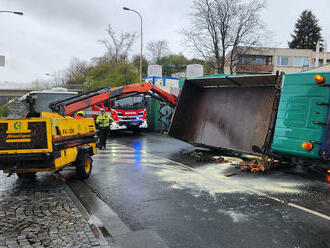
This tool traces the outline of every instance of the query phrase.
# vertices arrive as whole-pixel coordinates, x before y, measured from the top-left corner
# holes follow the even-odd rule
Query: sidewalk
[[[0,176],[0,248],[5,247],[11,248],[18,247],[92,247],[103,247],[100,242],[94,235],[90,227],[66,192],[64,183],[55,179],[50,173],[40,173],[35,180],[19,180],[15,174],[7,179],[6,175],[1,173]]]

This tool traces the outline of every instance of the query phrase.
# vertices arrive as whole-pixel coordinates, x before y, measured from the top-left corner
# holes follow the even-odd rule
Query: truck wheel
[[[17,173],[18,178],[21,179],[31,179],[35,178],[36,174],[36,172],[31,172],[33,173]]]
[[[132,129],[133,133],[134,134],[138,134],[142,131],[138,128],[134,128]]]
[[[82,160],[77,161],[76,166],[76,170],[77,174],[80,178],[85,179],[89,177],[91,173],[92,169],[92,162],[93,162],[91,157],[88,153],[84,153],[84,154],[81,159]]]

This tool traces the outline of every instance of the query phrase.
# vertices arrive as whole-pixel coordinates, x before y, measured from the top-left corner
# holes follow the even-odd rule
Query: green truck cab
[[[275,127],[270,152],[286,157],[291,157],[309,159],[329,159],[329,152],[330,146],[329,133],[330,125],[328,117],[330,98],[330,72],[322,73],[295,73],[283,75],[282,82],[282,86]]]

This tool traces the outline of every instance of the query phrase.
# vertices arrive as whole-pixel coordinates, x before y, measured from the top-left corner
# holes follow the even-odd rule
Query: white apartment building
[[[239,47],[234,64],[234,74],[267,74],[276,73],[276,71],[288,73],[296,72],[300,72],[313,69],[314,68],[325,65],[330,64],[330,55],[325,45],[324,51],[319,51],[319,45],[316,51],[305,49],[276,48],[260,47],[251,48]],[[228,63],[225,68],[225,74],[230,73],[230,68]],[[230,54],[226,57],[228,58]]]

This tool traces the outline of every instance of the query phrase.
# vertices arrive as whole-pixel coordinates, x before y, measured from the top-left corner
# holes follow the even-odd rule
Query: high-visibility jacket
[[[100,125],[98,126],[102,128],[109,127],[111,122],[113,119],[109,116],[105,114],[101,115],[99,115],[96,120],[96,123]]]

